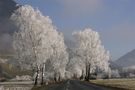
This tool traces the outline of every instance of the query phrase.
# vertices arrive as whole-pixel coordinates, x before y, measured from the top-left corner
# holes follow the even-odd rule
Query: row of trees
[[[68,47],[72,51],[70,52],[67,51],[67,46],[66,46],[64,42],[64,38],[62,33],[57,31],[57,28],[53,26],[51,19],[47,16],[43,16],[41,12],[38,10],[33,9],[31,6],[27,5],[23,6],[22,6],[15,11],[11,17],[11,18],[15,23],[15,24],[18,29],[18,31],[14,33],[13,40],[13,46],[16,52],[16,57],[22,69],[33,69],[35,74],[35,85],[40,77],[42,85],[44,81],[50,80],[54,80],[57,81],[69,78],[72,78],[73,76],[85,78],[87,80],[89,80],[91,74],[94,73],[98,74],[99,73],[108,73],[110,70],[108,61],[110,56],[108,51],[106,51],[101,43],[101,41],[98,33],[97,32],[90,29],[85,29],[84,31],[76,32],[73,33],[75,46],[72,48]]]

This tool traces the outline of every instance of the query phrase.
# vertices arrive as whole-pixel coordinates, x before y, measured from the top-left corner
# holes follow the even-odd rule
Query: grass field
[[[12,65],[4,63],[0,63],[0,67],[1,73],[0,74],[6,78],[9,79],[15,77],[17,75],[21,75],[19,76],[24,75],[32,75],[32,71],[27,71],[29,70],[22,71],[16,67]]]
[[[115,87],[120,89],[129,90],[135,90],[135,78],[133,79],[115,79],[101,80],[91,80],[91,83],[98,84],[96,85],[101,85],[109,87]]]

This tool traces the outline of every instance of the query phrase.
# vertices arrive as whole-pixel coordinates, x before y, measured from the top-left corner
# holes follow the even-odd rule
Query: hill
[[[135,65],[135,49],[133,50],[130,52],[129,52],[123,56],[121,57],[117,60],[115,62],[117,65],[125,68],[126,67],[134,67]]]
[[[0,55],[3,54],[9,54],[13,53],[12,42],[12,34],[15,33],[13,32],[17,30],[15,26],[10,19],[10,17],[14,11],[15,10],[19,7],[14,0],[0,0]]]

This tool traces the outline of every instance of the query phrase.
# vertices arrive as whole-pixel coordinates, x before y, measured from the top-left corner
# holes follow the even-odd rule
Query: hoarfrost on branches
[[[89,79],[91,74],[95,73],[97,74],[102,72],[107,73],[110,71],[109,65],[108,61],[110,58],[109,52],[105,50],[104,46],[101,43],[100,37],[98,33],[89,28],[84,30],[85,31],[74,32],[73,34],[75,42],[74,41],[75,47],[73,48],[67,47],[69,48],[69,52],[67,52],[67,48],[64,42],[64,37],[62,33],[57,31],[57,28],[52,24],[52,20],[47,16],[42,15],[42,14],[37,8],[36,10],[32,8],[32,7],[28,5],[25,5],[20,7],[15,11],[11,17],[11,19],[15,24],[18,29],[18,31],[14,33],[13,38],[13,46],[16,52],[16,57],[22,68],[32,69],[32,67],[35,71],[35,84],[37,84],[37,80],[39,79],[41,80],[41,84],[43,84],[44,80],[48,81],[50,78],[50,80],[54,79],[55,81],[62,80],[62,79],[75,77],[77,78],[81,77],[86,79],[87,80]]]
[[[84,68],[81,68],[83,72],[85,71],[85,77],[86,76],[85,78],[89,79],[91,73],[96,73],[96,74],[101,71],[104,72],[109,72],[107,71],[111,68],[109,68],[109,64],[108,62],[110,57],[108,56],[110,56],[108,51],[105,50],[103,45],[101,43],[100,37],[98,33],[98,32],[91,30],[93,29],[88,28],[88,29],[83,30],[85,31],[74,32],[73,35],[74,36],[76,45],[75,50],[76,56],[80,58],[80,60],[78,58],[77,60],[78,66],[81,63],[83,64],[81,65],[85,64],[85,69],[86,70],[82,69]],[[82,60],[81,62],[80,61],[81,60]]]
[[[59,77],[64,77],[65,73],[65,66],[68,60],[68,54],[66,51],[66,47],[64,43],[64,38],[62,34],[55,29],[57,28],[53,26],[51,19],[47,16],[43,16],[41,12],[38,10],[33,9],[31,6],[28,5],[22,6],[20,8],[15,11],[11,18],[15,23],[18,29],[18,31],[14,33],[13,42],[13,46],[16,51],[16,53],[18,60],[20,64],[23,68],[27,68],[26,67],[30,69],[32,65],[32,67],[36,67],[38,78],[38,76],[44,76],[42,75],[38,75],[41,70],[43,75],[44,73],[46,73],[42,71],[46,71],[48,70],[45,70],[45,67],[53,68],[54,69],[50,72],[53,73],[59,73]],[[51,62],[50,66],[49,66],[45,64],[48,59],[50,63]]]

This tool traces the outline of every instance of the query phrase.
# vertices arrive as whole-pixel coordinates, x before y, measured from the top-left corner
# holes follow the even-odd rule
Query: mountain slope
[[[117,65],[115,61],[109,61],[110,65],[110,68],[113,70],[117,70],[115,69],[121,70],[121,66]]]
[[[133,50],[130,52],[129,52],[123,56],[119,58],[119,59],[115,61],[116,64],[122,67],[126,67],[135,66],[135,49]]]
[[[4,18],[10,17],[12,13],[16,8],[16,3],[12,0],[0,0],[0,17],[6,17]]]
[[[15,26],[11,20],[10,21],[10,17],[14,11],[15,10],[19,7],[15,5],[17,5],[15,1],[13,0],[0,0],[0,54],[11,54],[13,52],[12,43],[12,35],[15,30],[17,30]]]

